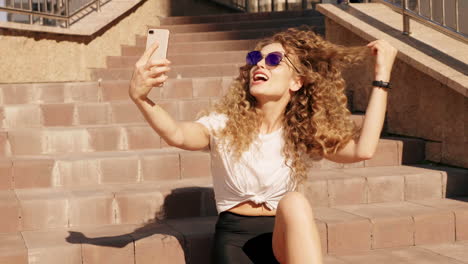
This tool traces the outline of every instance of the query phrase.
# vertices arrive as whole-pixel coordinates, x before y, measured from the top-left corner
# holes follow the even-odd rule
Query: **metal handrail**
[[[260,0],[212,0],[212,1],[222,5],[230,7],[240,11],[246,12],[250,12],[254,11],[252,8],[251,2],[257,2],[257,7],[261,6],[260,5]],[[271,0],[269,5],[271,11],[276,11],[276,3],[280,1],[275,0]],[[283,0],[280,2],[284,2],[285,6],[285,10],[289,10],[290,6],[290,0]],[[303,9],[307,9],[307,0],[300,0],[301,2],[301,8]]]
[[[39,17],[41,25],[43,23],[43,19],[52,19],[61,21],[65,22],[65,28],[69,28],[71,18],[83,10],[95,4],[98,12],[102,11],[101,10],[101,0],[94,0],[87,3],[83,5],[74,11],[70,14],[70,0],[43,0],[41,4],[41,0],[36,1],[37,4],[42,5],[44,10],[38,10],[40,11],[33,10],[33,0],[28,0],[28,7],[23,7],[23,0],[20,1],[20,8],[14,7],[15,3],[15,0],[11,0],[12,6],[0,7],[0,11],[4,11],[10,13],[26,15],[29,15],[29,23],[32,24],[34,23],[33,16]],[[48,3],[50,2],[51,10],[47,10]],[[53,3],[61,7],[56,9]]]
[[[248,7],[249,1],[247,0],[212,0],[212,1],[225,6],[236,9],[240,11],[244,11],[244,12],[248,11]]]
[[[459,0],[455,0],[456,16],[455,20],[456,22],[456,28],[451,28],[446,25],[445,0],[442,0],[442,24],[437,22],[433,18],[433,12],[432,0],[429,1],[430,19],[427,18],[421,14],[421,1],[417,0],[418,8],[417,13],[408,8],[408,0],[401,0],[402,5],[395,4],[395,0],[373,0],[388,6],[398,13],[402,14],[403,18],[403,34],[411,35],[410,26],[410,18],[415,20],[422,24],[430,27],[454,38],[468,44],[468,35],[467,35],[460,31],[459,18],[459,11],[458,4]]]

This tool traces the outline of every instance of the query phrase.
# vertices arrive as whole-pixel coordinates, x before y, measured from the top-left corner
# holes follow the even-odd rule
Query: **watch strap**
[[[372,84],[373,86],[385,88],[390,89],[390,84],[389,82],[385,82],[380,80],[381,81],[376,81],[376,80],[372,82]]]

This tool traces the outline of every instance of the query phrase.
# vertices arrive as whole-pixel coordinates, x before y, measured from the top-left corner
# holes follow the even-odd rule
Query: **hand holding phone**
[[[167,55],[168,42],[169,38],[169,30],[163,29],[148,29],[146,46],[146,50],[148,50],[156,41],[159,45],[159,46],[157,50],[153,53],[150,59],[153,63],[159,59],[165,59]]]
[[[149,29],[145,51],[141,58],[137,61],[130,85],[129,94],[133,100],[142,99],[146,98],[153,87],[161,87],[168,78],[166,74],[170,69],[169,67],[170,61],[166,59],[169,31],[161,29]]]

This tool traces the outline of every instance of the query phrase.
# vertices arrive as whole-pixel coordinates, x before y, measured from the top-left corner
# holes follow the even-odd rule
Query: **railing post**
[[[287,11],[289,9],[289,5],[288,0],[285,0],[285,10]]]
[[[302,0],[302,9],[305,10],[307,9],[307,0]]]
[[[250,10],[250,0],[245,0],[245,8],[246,12],[249,12]]]
[[[455,9],[456,15],[455,13],[456,21],[456,31],[459,32],[460,32],[459,23],[459,1],[457,0],[455,2]]]
[[[31,13],[29,16],[29,20],[30,24],[33,24],[33,16]],[[32,0],[29,0],[29,9],[32,13]]]
[[[410,24],[409,17],[406,13],[407,3],[408,5],[407,0],[403,0],[402,3],[402,8],[403,26],[403,34],[408,35],[410,35]]]
[[[66,17],[67,18],[65,22],[66,24],[66,28],[69,28],[70,19],[69,4],[69,0],[63,0],[65,1],[65,5]]]
[[[430,14],[430,20],[433,21],[434,20],[433,15],[433,9],[432,0],[429,0]]]
[[[275,0],[271,0],[271,10],[272,12],[275,11]]]
[[[445,10],[445,0],[442,0],[442,25],[445,26],[446,26],[445,15],[446,17]]]

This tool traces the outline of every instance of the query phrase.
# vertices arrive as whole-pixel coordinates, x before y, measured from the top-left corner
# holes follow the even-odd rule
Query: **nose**
[[[258,63],[257,61],[257,66],[262,66],[264,69],[266,66],[265,57],[267,56],[264,56]]]
[[[257,64],[258,67],[266,68],[266,66],[265,57],[263,57]]]

